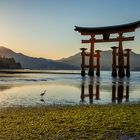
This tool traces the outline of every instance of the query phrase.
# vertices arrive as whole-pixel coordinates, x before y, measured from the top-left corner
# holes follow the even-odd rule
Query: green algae
[[[36,140],[40,139],[53,140],[51,139],[65,140],[69,139],[76,140],[82,140],[87,139],[91,140],[98,139],[108,139],[113,140],[117,139],[123,135],[132,136],[140,136],[140,105],[138,104],[136,105],[111,105],[79,106],[61,106],[55,107],[57,106],[39,107],[14,107],[4,109],[0,111],[0,139],[32,139]]]

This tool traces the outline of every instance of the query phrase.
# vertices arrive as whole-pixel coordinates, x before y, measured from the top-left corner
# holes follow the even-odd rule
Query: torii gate
[[[113,77],[116,77],[117,75],[121,78],[123,78],[125,75],[124,68],[126,68],[126,76],[129,77],[130,75],[130,62],[129,57],[131,49],[126,49],[126,54],[124,54],[124,52],[122,44],[123,41],[132,41],[134,40],[134,36],[129,37],[125,37],[124,38],[123,33],[134,32],[136,28],[139,28],[140,26],[140,21],[139,21],[131,23],[121,25],[102,27],[81,27],[75,26],[75,31],[77,31],[81,33],[81,35],[89,35],[91,38],[88,40],[82,40],[82,43],[89,43],[91,44],[90,51],[89,53],[86,52],[86,48],[81,48],[82,52],[81,54],[82,56],[81,75],[84,76],[85,76],[85,68],[89,68],[89,76],[94,76],[94,68],[98,69],[97,70],[95,75],[100,76],[100,50],[96,50],[96,54],[94,51],[94,45],[95,43],[112,42],[117,42],[119,43],[118,47],[112,47],[113,51],[112,53],[113,55],[112,74]],[[85,56],[89,56],[89,66],[85,65]],[[104,37],[101,39],[96,39],[95,36],[97,35],[101,35]],[[113,34],[118,34],[118,37],[114,38],[112,38],[109,36]],[[98,58],[97,59],[97,63],[98,64],[94,65],[94,57]],[[126,65],[124,65],[124,57],[126,57]],[[117,62],[117,56],[118,58],[118,65]],[[117,72],[117,68],[118,70],[118,75]]]

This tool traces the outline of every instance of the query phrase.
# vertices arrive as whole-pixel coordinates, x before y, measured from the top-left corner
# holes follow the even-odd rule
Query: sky
[[[74,31],[74,25],[81,26],[94,27],[101,26],[105,26],[116,25],[134,22],[140,20],[140,0],[0,0],[0,46],[4,46],[16,52],[23,53],[30,56],[38,57],[42,57],[52,59],[58,59],[70,56],[75,54],[79,52],[79,48],[85,47],[89,48],[90,44],[81,44],[81,39],[85,39],[87,37],[82,37],[79,33]],[[131,42],[123,43],[124,47],[129,47],[135,52],[140,53],[140,28],[131,34],[135,36],[135,41]],[[109,50],[111,46],[119,45],[115,43],[104,43],[102,44],[96,44],[94,49]]]

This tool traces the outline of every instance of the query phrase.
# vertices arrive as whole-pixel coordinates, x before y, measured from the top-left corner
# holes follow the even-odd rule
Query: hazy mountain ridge
[[[101,65],[100,65],[102,70],[111,70],[112,68],[112,51],[110,50],[106,50],[108,51],[102,51],[101,54],[101,62],[100,60]],[[60,59],[59,62],[62,62],[68,64],[73,64],[75,66],[79,66],[80,69],[81,59],[81,52],[80,52],[76,54],[67,58]],[[140,64],[139,66],[140,60],[140,54],[137,54],[133,52],[131,52],[130,55],[130,61],[131,69],[134,70],[140,70]],[[90,58],[86,57],[86,64],[89,64],[89,59]],[[95,63],[96,65],[96,62]]]
[[[52,70],[56,69],[57,70],[62,69],[60,70],[73,69],[80,69],[81,61],[81,52],[78,53],[69,57],[60,59],[61,60],[54,60],[42,58],[41,57],[39,58],[35,57],[27,56],[21,53],[17,53],[9,49],[4,47],[0,47],[0,55],[9,58],[14,58],[16,62],[20,62],[23,68],[36,69],[47,69]],[[101,54],[101,69],[104,70],[111,70],[112,68],[112,51],[110,50],[106,51],[102,51]],[[140,58],[140,54],[137,54],[133,52],[131,52],[130,59],[131,69],[134,70],[140,70],[140,64],[139,66]],[[90,63],[89,62],[89,60],[87,56],[86,58],[86,64]],[[96,65],[96,62],[95,63]]]
[[[16,62],[20,62],[22,66],[22,68],[37,69],[65,69],[63,70],[68,69],[77,69],[77,67],[72,65],[66,64],[65,64],[62,62],[58,62],[53,60],[42,58],[33,57],[27,56],[21,53],[16,53],[13,51],[9,49],[4,47],[0,47],[0,55],[4,57],[10,58],[14,58]]]

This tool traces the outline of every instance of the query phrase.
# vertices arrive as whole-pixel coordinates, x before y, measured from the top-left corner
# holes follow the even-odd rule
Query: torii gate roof
[[[135,29],[140,27],[140,21],[135,21],[137,22],[134,22],[126,24],[112,26],[98,27],[83,27],[75,26],[75,31],[77,31],[84,35],[85,34],[98,34],[111,33],[126,32],[131,32],[135,31]]]

